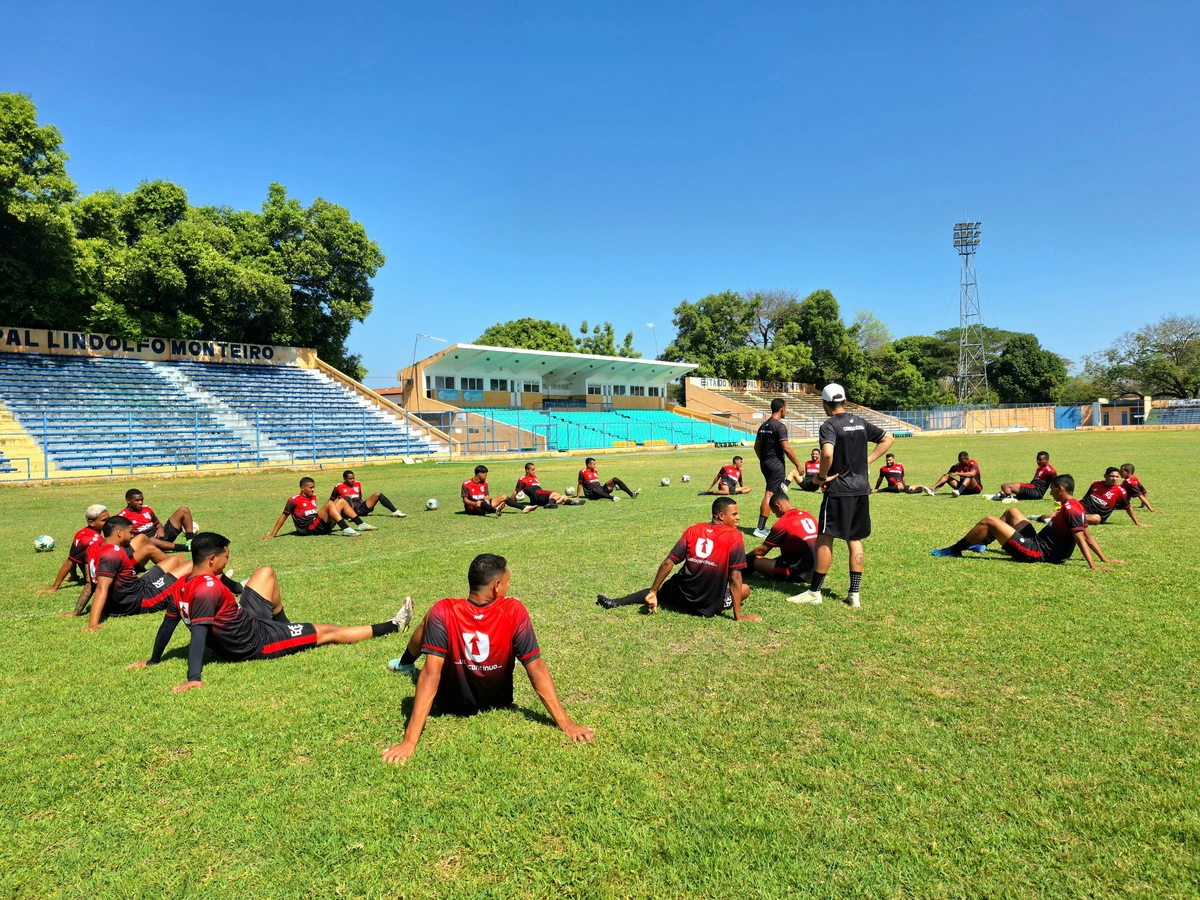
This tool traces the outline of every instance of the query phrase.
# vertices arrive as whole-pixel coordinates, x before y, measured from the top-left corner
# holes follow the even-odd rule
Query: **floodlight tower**
[[[990,408],[982,318],[979,303],[975,262],[975,255],[981,236],[980,222],[961,222],[954,225],[953,242],[961,260],[960,295],[960,331],[959,354],[956,381],[959,406],[978,404]]]

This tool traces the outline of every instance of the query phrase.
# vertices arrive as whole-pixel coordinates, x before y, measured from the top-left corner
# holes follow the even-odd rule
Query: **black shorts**
[[[960,496],[968,496],[982,494],[982,488],[977,484],[974,485],[966,488],[960,487],[956,489],[959,491]]]
[[[334,526],[332,521],[322,521],[319,517],[315,517],[307,529],[303,529],[297,528],[295,533],[301,536],[324,536],[332,533]]]
[[[740,486],[738,482],[732,479],[722,478],[719,481],[719,485],[725,489],[728,493],[732,494],[737,492]]]
[[[354,498],[349,502],[356,515],[360,517],[369,515],[371,511],[368,507],[365,501],[360,498]]]
[[[774,579],[793,582],[811,583],[813,576],[813,567],[811,563],[807,569],[801,569],[799,563],[793,564],[788,563],[781,559],[775,559]]]
[[[799,486],[802,491],[809,492],[819,492],[821,488],[815,481],[813,474],[806,474],[802,480]]]
[[[112,598],[116,601],[107,608],[112,616],[124,616],[158,612],[166,608],[168,600],[175,589],[177,579],[163,571],[157,564],[137,579],[137,590],[120,598]]]
[[[598,481],[596,482],[585,482],[583,485],[583,493],[586,498],[596,500],[612,499],[613,495],[603,484]]]
[[[173,543],[178,536],[183,532],[182,528],[178,528],[169,520],[162,523],[163,527],[163,539]]]
[[[491,502],[484,500],[479,507],[465,506],[465,512],[470,515],[484,516],[490,514],[495,514],[498,510],[493,506]]]
[[[869,495],[843,496],[826,493],[822,499],[819,516],[819,534],[827,535],[847,541],[862,540],[871,534],[871,524],[869,508]]]
[[[784,491],[783,485],[787,480],[786,468],[782,462],[771,460],[766,462],[760,462],[760,470],[766,482],[765,490],[772,494]]]
[[[1016,497],[1019,500],[1038,500],[1043,499],[1047,486],[1030,483],[1023,483],[1019,487]]]
[[[710,613],[686,599],[676,579],[672,577],[665,582],[658,592],[658,602],[660,607],[668,608],[674,611],[705,617],[714,617],[719,611]],[[726,593],[723,603],[723,609],[732,609],[732,597],[726,587]]]
[[[905,493],[906,489],[903,483],[898,483],[888,482],[885,486],[879,489],[879,493]]]
[[[1097,513],[1092,513],[1100,516],[1100,524],[1102,525],[1106,524],[1109,518],[1115,510],[1110,509]]]
[[[552,492],[548,491],[536,491],[527,495],[527,499],[532,503],[540,507],[555,506],[558,505],[552,501]]]
[[[273,659],[304,651],[316,646],[317,636],[315,625],[308,623],[290,623],[274,622],[272,604],[248,586],[244,587],[237,604],[254,620],[255,630],[260,642],[258,649],[245,656],[243,660]]]
[[[1039,541],[1035,526],[1027,520],[1021,528],[1014,531],[1013,535],[1002,547],[1014,560],[1022,562],[1040,562],[1047,561]]]

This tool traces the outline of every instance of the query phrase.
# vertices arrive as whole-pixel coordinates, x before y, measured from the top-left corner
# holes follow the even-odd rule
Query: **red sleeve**
[[[289,499],[285,505],[282,513],[289,515],[295,515],[296,506],[293,499]]]
[[[220,583],[206,578],[204,583],[197,587],[186,604],[190,624],[211,624],[215,619],[217,613],[223,601],[225,588]]]
[[[113,545],[107,545],[101,553],[98,561],[96,574],[97,578],[102,577],[114,578],[124,569],[127,558],[121,549]]]
[[[514,655],[522,664],[527,665],[540,657],[540,650],[528,612],[520,601],[515,601],[518,608],[512,642]]]
[[[686,531],[679,539],[676,544],[669,553],[667,557],[677,564],[685,560],[687,556],[687,548]]]
[[[443,604],[440,602],[432,607],[426,617],[421,649],[424,653],[441,658],[445,658],[449,651],[448,630],[444,615]]]
[[[746,568],[747,562],[745,552],[744,541],[741,534],[738,533],[735,541],[730,548],[729,559],[729,567],[731,571]]]
[[[461,497],[465,499],[469,499],[469,492],[466,481],[464,482],[461,489]]]
[[[775,525],[771,530],[764,542],[764,546],[775,548],[781,545],[786,536],[784,530],[780,528],[778,520]],[[744,542],[743,544],[743,556],[744,554]]]
[[[1064,511],[1067,525],[1072,532],[1078,532],[1086,530],[1087,526],[1085,516],[1085,512],[1081,504],[1076,503]]]

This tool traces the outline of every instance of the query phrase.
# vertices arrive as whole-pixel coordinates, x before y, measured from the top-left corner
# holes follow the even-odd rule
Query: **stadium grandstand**
[[[311,349],[152,338],[138,343],[107,335],[28,329],[3,329],[0,351],[0,476],[6,479],[129,473],[144,469],[217,468],[289,464],[328,460],[426,456],[450,451],[448,438],[319,360]]]

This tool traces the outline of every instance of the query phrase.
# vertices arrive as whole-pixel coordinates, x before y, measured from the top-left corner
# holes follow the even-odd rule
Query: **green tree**
[[[673,323],[677,330],[674,340],[666,347],[661,355],[662,360],[698,363],[697,374],[702,377],[723,377],[724,357],[748,345],[751,332],[757,321],[757,311],[754,303],[744,298],[737,292],[728,290],[717,294],[710,294],[693,303],[685,300],[674,310]]]
[[[69,209],[77,191],[66,170],[67,155],[62,148],[62,136],[54,125],[38,126],[36,108],[28,95],[0,92],[0,321],[15,325],[74,328],[82,325],[86,314],[74,292],[74,246]]]
[[[874,356],[893,341],[893,336],[885,323],[869,310],[859,310],[856,314],[850,329],[861,350],[868,355]]]
[[[1115,395],[1131,392],[1189,398],[1200,396],[1200,315],[1167,315],[1157,322],[1146,325],[1137,331],[1124,334],[1107,350],[1088,359],[1084,374],[1107,393]]]
[[[990,381],[1002,403],[1047,402],[1056,402],[1067,379],[1066,364],[1060,356],[1042,348],[1036,336],[1029,334],[1014,334],[1006,342],[1005,347],[997,362],[990,370]]]
[[[815,382],[825,383],[840,380],[850,392],[852,383],[859,388],[855,393],[859,397],[864,396],[866,372],[865,357],[841,318],[839,304],[830,290],[822,289],[810,293],[800,304],[800,341],[808,345],[812,356],[812,377]]]
[[[763,348],[769,348],[775,345],[775,337],[779,330],[791,323],[798,322],[800,317],[800,302],[797,292],[787,288],[775,288],[761,291],[749,291],[744,295],[754,307],[755,321],[749,337],[750,343]]]
[[[614,328],[610,322],[606,322],[601,326],[596,324],[589,334],[588,322],[584,320],[581,324],[579,331],[582,337],[575,339],[575,349],[581,353],[608,356],[617,356],[629,358],[641,358],[641,353],[635,350],[632,345],[633,339],[633,332],[627,333],[620,348],[616,347]]]
[[[556,352],[577,352],[575,340],[569,327],[563,324],[527,317],[497,324],[487,329],[474,343],[483,345]]]

